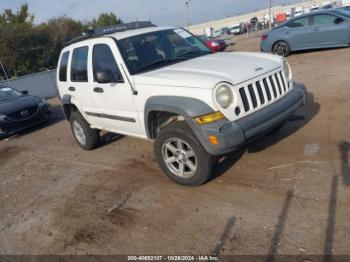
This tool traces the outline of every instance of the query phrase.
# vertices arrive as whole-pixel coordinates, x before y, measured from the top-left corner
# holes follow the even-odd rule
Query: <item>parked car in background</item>
[[[213,33],[213,39],[220,39],[224,40],[227,45],[233,45],[235,44],[234,35],[231,33],[229,28],[227,27],[225,27],[218,30],[215,30]]]
[[[212,39],[207,37],[203,35],[204,36],[199,36],[199,38],[213,53],[218,52],[224,51],[227,47],[228,46],[225,41],[226,40],[218,39]]]
[[[326,2],[322,4],[322,9],[325,10],[331,9],[335,6],[330,2]]]
[[[294,17],[298,17],[304,14],[304,8],[302,7],[297,7],[295,8]]]
[[[242,23],[233,24],[230,28],[231,35],[232,34],[237,35],[241,34],[246,33],[246,32],[247,31],[246,24],[242,22]]]
[[[20,92],[6,85],[0,85],[0,138],[2,138],[11,135],[29,128],[40,124],[47,121],[49,117],[49,114],[47,102],[43,99],[38,97],[30,96],[27,91]]]
[[[311,8],[310,9],[311,12],[316,11],[318,11],[320,7],[318,4],[313,4]]]
[[[262,35],[261,44],[261,51],[266,52],[271,52],[283,56],[288,56],[291,52],[300,50],[315,49],[349,46],[350,42],[350,15],[348,11],[337,9],[338,10],[318,11],[292,19],[268,32]]]

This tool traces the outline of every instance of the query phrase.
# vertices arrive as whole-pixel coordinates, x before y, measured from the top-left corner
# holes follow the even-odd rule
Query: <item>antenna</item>
[[[10,88],[11,86],[11,85],[7,74],[1,61],[0,59],[0,64],[6,78],[7,82],[9,86]]]

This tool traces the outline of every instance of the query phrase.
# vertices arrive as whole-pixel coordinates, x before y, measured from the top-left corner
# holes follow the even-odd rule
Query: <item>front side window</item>
[[[96,83],[96,73],[99,71],[105,71],[107,70],[111,72],[114,76],[117,82],[123,82],[123,78],[120,71],[114,58],[114,56],[109,46],[105,44],[98,44],[94,46],[93,53],[93,70],[94,80]]]
[[[80,47],[82,48],[78,48],[74,49],[72,57],[71,68],[71,81],[76,82],[87,82],[88,80],[87,62],[88,58],[88,47]]]
[[[297,19],[287,24],[287,27],[292,28],[300,28],[309,26],[309,17],[302,17],[304,18]]]
[[[184,29],[175,29],[173,30],[167,30],[159,31],[127,38],[127,39],[118,40],[118,46],[131,74],[134,74],[163,67],[179,62],[210,54],[211,52],[202,42]]]
[[[69,56],[69,52],[68,51],[62,54],[60,65],[59,68],[59,81],[64,82],[68,81],[67,80],[67,68]]]
[[[314,25],[318,26],[325,25],[330,25],[335,24],[338,22],[336,22],[339,18],[339,22],[338,23],[341,22],[340,20],[342,20],[344,23],[344,20],[335,16],[326,14],[322,14],[320,15],[316,15],[313,17],[313,21]]]

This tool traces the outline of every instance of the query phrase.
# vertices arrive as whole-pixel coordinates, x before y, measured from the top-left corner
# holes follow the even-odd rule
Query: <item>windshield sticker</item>
[[[185,39],[191,37],[192,37],[192,35],[186,31],[182,29],[177,29],[173,31],[180,36]]]
[[[1,88],[1,91],[3,91],[7,92],[13,90],[10,88]]]

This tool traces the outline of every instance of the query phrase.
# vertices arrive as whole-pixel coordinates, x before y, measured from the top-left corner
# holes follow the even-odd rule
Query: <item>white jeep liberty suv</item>
[[[155,154],[160,167],[169,178],[182,185],[197,186],[206,182],[210,177],[214,157],[226,154],[246,143],[281,126],[297,109],[305,104],[307,94],[303,85],[294,83],[291,70],[287,60],[279,56],[256,53],[222,53],[212,54],[204,44],[190,33],[182,28],[156,27],[148,22],[135,22],[126,24],[98,29],[70,42],[62,51],[58,64],[57,81],[64,112],[71,125],[72,131],[79,145],[86,150],[95,149],[99,143],[99,134],[101,130],[155,141]]]

